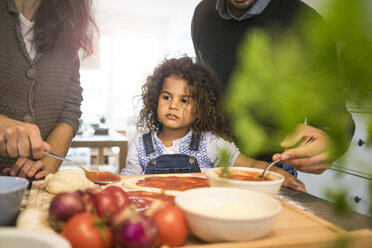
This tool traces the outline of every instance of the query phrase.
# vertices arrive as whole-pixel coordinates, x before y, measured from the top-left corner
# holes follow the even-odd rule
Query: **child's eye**
[[[166,95],[165,94],[162,98],[165,100],[169,100],[170,98],[170,96]]]
[[[187,104],[189,103],[189,100],[187,99],[182,99],[182,101],[181,99],[182,103]]]

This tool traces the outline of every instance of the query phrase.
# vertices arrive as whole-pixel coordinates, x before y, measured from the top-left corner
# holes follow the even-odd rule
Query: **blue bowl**
[[[24,196],[29,182],[26,179],[18,177],[0,176],[0,226],[4,226],[13,224],[16,219]]]

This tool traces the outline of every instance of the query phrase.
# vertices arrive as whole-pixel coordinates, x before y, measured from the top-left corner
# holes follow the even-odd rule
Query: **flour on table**
[[[290,199],[286,196],[282,195],[280,192],[277,194],[277,198],[282,201],[286,203],[296,207],[302,210],[312,213],[312,211],[311,211],[300,203],[296,201]]]

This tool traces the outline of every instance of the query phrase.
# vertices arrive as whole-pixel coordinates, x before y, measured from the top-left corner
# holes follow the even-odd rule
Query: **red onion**
[[[115,232],[115,236],[117,244],[117,247],[134,248],[151,248],[157,246],[158,234],[158,230],[156,225],[154,221],[150,218],[146,216],[141,215],[137,215],[136,217],[127,219],[120,225],[116,228]]]
[[[54,197],[50,205],[49,210],[49,214],[52,219],[59,221],[66,221],[71,217],[76,214],[84,211],[85,210],[84,203],[80,195],[76,193],[60,193]]]
[[[94,202],[94,193],[91,191],[78,191],[77,193],[79,194],[83,202],[85,207],[85,211],[88,212],[93,212]]]

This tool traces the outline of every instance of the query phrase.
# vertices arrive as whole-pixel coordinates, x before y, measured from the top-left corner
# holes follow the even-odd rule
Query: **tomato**
[[[129,205],[129,198],[127,193],[119,187],[117,186],[109,186],[103,190],[106,192],[110,193],[115,197],[115,201],[119,211],[124,209],[125,207]]]
[[[172,205],[168,205],[158,210],[154,213],[153,218],[158,227],[159,232],[160,236],[160,240],[159,241],[160,245],[176,246],[180,246],[186,241],[188,234],[188,228],[183,211],[179,207]]]
[[[78,213],[68,220],[62,231],[62,235],[68,240],[73,248],[107,248],[112,247],[114,239],[113,238],[113,234],[101,223],[95,223],[95,217],[90,213]],[[102,229],[102,232],[99,230]]]
[[[116,199],[112,193],[106,192],[103,191],[95,195],[94,200],[94,205],[96,209],[98,216],[102,218],[103,217],[107,215],[109,216],[108,219],[109,221],[119,210],[116,203]]]

